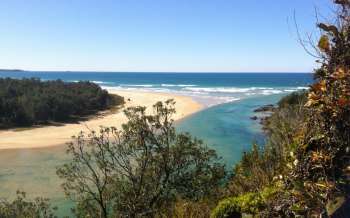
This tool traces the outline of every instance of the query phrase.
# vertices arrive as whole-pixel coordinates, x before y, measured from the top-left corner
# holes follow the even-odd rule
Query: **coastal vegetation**
[[[258,217],[349,217],[350,165],[350,59],[350,0],[335,0],[335,3],[338,7],[336,25],[320,23],[318,25],[322,33],[316,51],[319,58],[320,67],[315,72],[315,82],[307,93],[307,96],[295,94],[282,100],[279,105],[279,109],[267,120],[268,142],[262,149],[254,145],[252,151],[244,154],[241,162],[235,166],[233,175],[227,189],[227,197],[222,200],[212,213],[212,218],[231,217],[240,217],[244,214],[248,214]]]
[[[52,122],[67,122],[76,120],[95,113],[123,103],[124,101],[122,97],[115,95],[110,95],[107,91],[102,89],[96,84],[89,82],[84,82],[70,83],[59,80],[53,81],[41,81],[35,78],[29,79],[22,79],[0,78],[0,128],[20,127],[44,124]]]

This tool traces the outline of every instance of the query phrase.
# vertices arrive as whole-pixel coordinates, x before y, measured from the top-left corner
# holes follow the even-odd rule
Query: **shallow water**
[[[227,169],[231,169],[233,165],[240,160],[242,152],[249,150],[254,142],[263,145],[265,138],[261,130],[261,125],[259,124],[259,120],[253,120],[249,118],[257,114],[253,110],[267,104],[275,104],[283,95],[273,95],[261,97],[251,98],[220,105],[212,107],[191,116],[186,119],[177,125],[178,130],[188,132],[201,139],[210,147],[216,150],[218,154],[222,157],[224,162],[227,166]]]
[[[60,207],[59,215],[68,215],[69,213],[70,202],[65,199],[63,191],[60,186],[62,181],[56,176],[56,167],[59,166],[68,161],[68,157],[65,151],[67,146],[64,145],[55,147],[32,149],[16,149],[0,150],[0,163],[1,167],[0,172],[0,197],[11,199],[14,197],[17,190],[25,191],[29,198],[34,198],[39,196],[51,199],[55,206]]]

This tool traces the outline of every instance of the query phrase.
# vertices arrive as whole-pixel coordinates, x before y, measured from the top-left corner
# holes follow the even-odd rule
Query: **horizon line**
[[[185,73],[183,74],[190,73],[222,73],[220,74],[230,73],[234,74],[235,73],[282,73],[309,73],[311,74],[315,72],[311,71],[110,71],[100,70],[102,71],[90,70],[34,70],[14,69],[6,69],[0,68],[0,71],[11,71],[32,72],[46,72],[50,73],[59,72],[65,72],[70,73],[68,72],[79,73],[180,73]]]

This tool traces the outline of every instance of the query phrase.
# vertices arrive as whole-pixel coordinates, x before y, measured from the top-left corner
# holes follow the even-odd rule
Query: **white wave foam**
[[[110,91],[133,91],[148,92],[169,93],[191,97],[206,106],[212,106],[220,104],[227,103],[247,98],[250,96],[263,96],[286,93],[297,91],[304,87],[292,87],[288,88],[278,87],[274,88],[270,87],[248,87],[244,88],[232,87],[188,87],[188,85],[179,89],[173,88],[173,84],[162,84],[161,86],[157,85],[145,84],[139,84],[131,85],[127,85],[111,86],[101,86],[101,87]],[[175,86],[181,85],[180,83]]]
[[[264,95],[279,94],[284,92],[280,90],[279,90],[263,90],[262,93]]]
[[[210,93],[212,92],[221,93],[219,92],[224,93],[234,93],[245,92],[249,90],[247,89],[231,88],[184,88],[184,90],[186,90],[196,92],[205,92]]]
[[[241,100],[241,98],[231,97],[218,97],[218,99],[223,100],[224,104],[225,103],[236,101]]]
[[[101,86],[101,88],[111,91],[133,91],[150,92],[161,92],[170,93],[174,91],[168,89],[147,87],[140,86],[134,87],[116,86]]]
[[[199,87],[193,88],[189,88],[187,87],[183,89],[185,90],[197,92],[217,93],[243,93],[251,91],[260,90],[273,90],[273,88],[257,87],[244,88],[228,87],[221,87],[205,88]]]
[[[90,82],[101,85],[102,84],[115,84],[112,82],[98,81],[93,80],[91,81]]]
[[[148,87],[149,88],[155,86],[151,84],[122,84],[119,86],[132,87]]]
[[[195,100],[202,104],[203,105],[207,106],[205,107],[210,107],[215,106],[221,104],[228,103],[236,101],[241,100],[241,98],[233,97],[228,97],[220,96],[222,97],[217,96],[207,95],[187,95],[190,96]]]
[[[104,85],[100,86],[102,89],[105,89],[110,91],[119,90],[119,91],[123,89],[126,89],[119,86],[102,86]]]
[[[295,89],[300,90],[308,90],[310,88],[308,87],[298,87]]]
[[[250,96],[257,95],[257,93],[253,92],[251,93],[245,93],[246,96]]]
[[[161,84],[162,87],[194,87],[198,85],[190,84]]]

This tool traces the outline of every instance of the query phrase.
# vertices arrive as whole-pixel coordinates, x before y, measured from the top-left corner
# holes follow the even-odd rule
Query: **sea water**
[[[56,72],[10,71],[0,71],[0,77],[25,78],[35,77],[44,80],[48,80],[59,79],[71,82],[84,81],[88,80],[100,85],[104,88],[112,90],[124,90],[147,91],[164,92],[190,96],[206,106],[211,106],[243,99],[250,97],[259,96],[288,93],[305,88],[310,82],[312,77],[311,74],[305,73],[210,73],[132,73],[94,72]]]
[[[308,73],[134,73],[92,72],[44,72],[22,71],[0,71],[0,77],[25,78],[35,77],[44,80],[52,80],[59,79],[70,82],[89,81],[96,83],[108,90],[120,90],[141,91],[162,92],[188,96],[204,105],[205,109],[181,121],[176,124],[178,131],[186,131],[203,140],[208,147],[215,149],[226,165],[227,170],[231,170],[234,164],[240,160],[242,152],[249,150],[253,143],[264,144],[264,136],[258,121],[249,118],[255,115],[254,109],[267,104],[275,104],[283,96],[294,91],[306,89],[312,81],[312,74]],[[51,198],[55,205],[59,206],[60,215],[68,214],[71,203],[64,198],[60,184],[62,183],[55,174],[56,167],[62,165],[67,159],[64,145],[52,148],[28,149],[0,150],[0,196],[7,198],[12,196],[19,189],[27,192],[30,197],[41,196]]]

